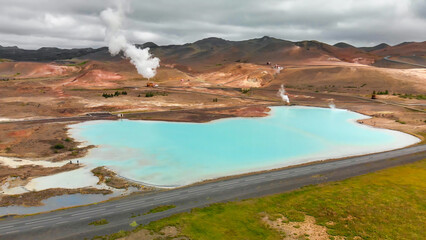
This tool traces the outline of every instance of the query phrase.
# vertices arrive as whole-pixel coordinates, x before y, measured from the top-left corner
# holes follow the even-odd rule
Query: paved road
[[[414,66],[424,68],[426,68],[426,66],[421,64],[417,64],[408,62],[401,61],[390,59],[388,59],[392,56],[388,56],[384,57],[384,60],[397,63],[405,64]]]
[[[157,220],[176,213],[187,211],[195,207],[201,207],[212,203],[260,196],[292,190],[306,185],[343,179],[389,167],[411,162],[426,158],[426,144],[413,147],[375,154],[357,157],[353,157],[337,161],[320,162],[315,164],[244,176],[212,182],[166,191],[149,194],[132,196],[121,199],[100,204],[70,209],[21,218],[10,218],[0,221],[0,239],[80,239],[131,229],[129,225],[132,221],[145,224],[151,221]],[[175,208],[162,212],[146,215],[142,214],[155,207],[174,203]],[[99,226],[87,225],[91,222],[103,218],[107,219],[109,224]],[[133,219],[132,214],[141,214]]]

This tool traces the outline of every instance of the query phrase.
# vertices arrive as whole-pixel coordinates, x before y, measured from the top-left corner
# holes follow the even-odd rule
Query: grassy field
[[[185,236],[191,239],[283,239],[283,234],[267,226],[261,219],[266,214],[272,217],[281,214],[291,222],[304,221],[306,215],[313,216],[316,220],[316,224],[327,227],[327,233],[332,236],[343,236],[348,239],[426,239],[426,234],[424,230],[426,226],[426,159],[416,163],[384,170],[377,172],[337,182],[305,187],[299,190],[276,195],[236,202],[216,204],[200,209],[195,209],[190,213],[182,213],[168,218],[135,228],[134,232],[143,229],[157,233],[167,226],[175,226],[178,230],[180,236]],[[113,239],[120,236],[130,235],[129,240],[134,233],[122,231],[118,234],[105,237],[107,239]],[[310,239],[307,234],[298,239]]]

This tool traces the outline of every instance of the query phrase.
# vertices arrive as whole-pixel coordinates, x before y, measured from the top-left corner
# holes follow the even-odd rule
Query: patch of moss
[[[104,225],[110,223],[105,219],[102,219],[89,223],[89,225],[99,226],[100,225]]]

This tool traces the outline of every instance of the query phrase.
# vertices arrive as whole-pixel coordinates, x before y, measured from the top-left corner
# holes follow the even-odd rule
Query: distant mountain
[[[27,50],[21,49],[17,47],[0,47],[0,58],[10,59],[17,61],[50,61],[66,59],[82,56],[98,51],[98,49],[87,48],[77,49],[63,49],[48,47],[44,47],[37,50]]]
[[[340,42],[333,45],[334,46],[340,48],[355,48],[355,47],[349,44],[342,42]]]
[[[371,51],[371,53],[381,56],[426,56],[426,41],[422,41],[424,42],[406,42],[393,46],[388,46],[384,48],[378,49]]]
[[[382,43],[373,47],[360,47],[359,49],[363,50],[367,52],[369,52],[382,49],[389,47],[391,46],[385,43]]]
[[[341,42],[333,46],[319,41],[305,41],[293,42],[266,36],[265,37],[241,41],[230,41],[213,37],[204,39],[191,43],[180,45],[173,45],[159,46],[155,43],[149,42],[137,46],[141,48],[149,47],[152,54],[160,58],[163,64],[175,64],[175,66],[196,71],[198,69],[212,69],[233,62],[242,62],[259,63],[263,64],[267,62],[282,64],[291,64],[300,61],[306,61],[310,59],[315,59],[326,60],[333,59],[343,61],[370,64],[388,55],[401,55],[425,54],[426,49],[425,42],[417,43],[416,42],[400,44],[392,47],[384,43],[378,45],[374,47],[361,48],[357,48],[349,44]],[[112,57],[109,53],[106,47],[94,49],[90,48],[75,49],[41,48],[37,50],[25,50],[14,47],[0,47],[0,58],[4,58],[19,61],[50,61],[75,58],[103,61],[113,61],[122,59],[122,55]]]

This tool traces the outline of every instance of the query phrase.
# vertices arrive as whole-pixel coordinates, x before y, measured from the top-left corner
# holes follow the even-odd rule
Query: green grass
[[[99,226],[100,225],[104,225],[110,223],[105,219],[102,219],[89,223],[89,225]]]
[[[137,227],[134,231],[143,228],[157,232],[166,226],[175,226],[181,231],[181,235],[187,236],[191,239],[282,239],[282,235],[276,231],[267,227],[261,220],[262,214],[266,213],[273,217],[281,213],[291,221],[303,221],[305,214],[315,217],[318,225],[328,226],[328,234],[336,236],[345,236],[348,240],[358,236],[364,239],[426,239],[426,234],[424,230],[426,219],[426,159],[418,162],[336,182],[305,187],[296,191],[259,198],[235,202],[214,204],[205,208],[193,210],[189,213],[182,213],[142,226]],[[115,236],[124,236],[131,233],[122,231]],[[325,224],[330,221],[335,222],[333,226]]]
[[[177,207],[174,205],[162,205],[164,206],[159,206],[152,209],[144,215],[148,214],[160,212],[161,212]]]

